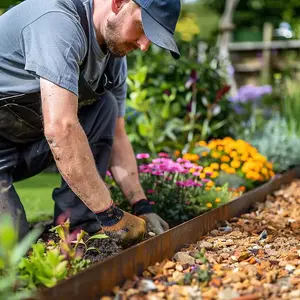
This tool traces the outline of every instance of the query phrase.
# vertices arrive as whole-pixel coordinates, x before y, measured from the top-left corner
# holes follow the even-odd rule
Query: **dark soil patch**
[[[88,247],[94,247],[98,250],[90,250],[86,252],[83,258],[88,259],[92,262],[90,263],[95,263],[103,260],[106,258],[119,254],[122,250],[122,248],[113,240],[109,238],[105,238],[107,239],[92,240],[88,242]]]

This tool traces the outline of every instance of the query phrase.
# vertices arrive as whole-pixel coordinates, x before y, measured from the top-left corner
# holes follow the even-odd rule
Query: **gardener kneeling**
[[[62,177],[61,187],[54,190],[53,197],[55,202],[54,223],[61,214],[69,216],[72,228],[80,228],[91,234],[103,229],[106,234],[116,237],[124,244],[128,245],[141,240],[145,233],[147,223],[150,230],[158,234],[168,229],[167,223],[154,213],[139,182],[137,166],[133,150],[126,133],[124,121],[127,71],[125,54],[138,48],[145,52],[152,42],[170,51],[174,58],[179,58],[179,53],[173,38],[174,31],[180,11],[180,0],[30,0],[26,0],[0,16],[0,178],[1,182],[0,213],[9,213],[13,218],[18,226],[21,239],[29,230],[23,206],[13,186],[14,182],[36,175],[55,162]],[[114,179],[133,208],[134,215],[127,213],[116,207],[103,180],[109,168]]]

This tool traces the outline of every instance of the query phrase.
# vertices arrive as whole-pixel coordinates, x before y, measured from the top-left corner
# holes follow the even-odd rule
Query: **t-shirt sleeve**
[[[59,86],[72,92],[78,96],[79,65],[84,59],[87,48],[87,41],[79,20],[67,14],[60,12],[48,12],[25,27],[22,32],[22,43],[25,60],[25,70],[31,73],[35,76],[44,78],[54,83]]]
[[[122,57],[124,58],[116,58],[114,62],[112,72],[114,80],[114,86],[112,90],[111,91],[114,95],[117,101],[118,105],[118,116],[122,118],[125,114],[125,102],[127,94],[127,62],[126,57]]]

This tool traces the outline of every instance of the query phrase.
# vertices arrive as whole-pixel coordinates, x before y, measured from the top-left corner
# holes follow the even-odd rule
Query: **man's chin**
[[[133,49],[125,51],[120,51],[112,49],[109,49],[110,54],[114,57],[119,58],[121,58],[125,56],[129,53],[135,50],[136,49]]]

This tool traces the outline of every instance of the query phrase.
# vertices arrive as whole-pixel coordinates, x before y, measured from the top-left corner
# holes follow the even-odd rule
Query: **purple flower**
[[[136,158],[139,159],[146,159],[150,157],[151,156],[147,153],[140,153],[136,155]]]
[[[237,95],[233,96],[235,97],[230,97],[229,100],[230,101],[234,103],[245,103],[251,101],[255,101],[261,99],[264,95],[271,94],[272,92],[272,87],[269,85],[260,86],[256,86],[249,84],[250,85],[245,85],[241,87],[238,91]]]

